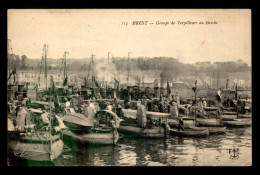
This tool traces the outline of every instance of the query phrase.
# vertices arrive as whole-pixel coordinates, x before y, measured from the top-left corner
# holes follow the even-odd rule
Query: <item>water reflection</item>
[[[251,135],[252,133],[251,128],[237,128],[233,129],[228,129],[226,135],[215,135],[205,138],[184,138],[171,136],[167,139],[148,139],[125,136],[118,141],[117,145],[113,146],[92,146],[70,141],[68,144],[72,150],[61,155],[59,159],[62,164],[66,166],[142,166],[215,166],[219,165],[223,166],[244,165],[250,165],[252,161],[252,146]],[[238,159],[230,159],[229,149],[233,148],[239,148],[239,155]]]

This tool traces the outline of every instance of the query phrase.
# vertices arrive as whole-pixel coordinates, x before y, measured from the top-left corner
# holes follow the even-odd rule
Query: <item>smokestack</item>
[[[230,88],[229,87],[229,79],[227,79],[226,85],[226,89]]]
[[[155,98],[158,98],[160,94],[159,90],[159,86],[158,83],[159,83],[157,79],[155,79],[154,84],[154,90]]]

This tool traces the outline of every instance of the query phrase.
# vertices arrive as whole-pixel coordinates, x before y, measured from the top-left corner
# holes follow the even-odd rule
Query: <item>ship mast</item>
[[[94,88],[93,84],[95,83],[94,80],[94,69],[93,65],[94,67],[94,63],[93,59],[95,55],[92,54],[91,57],[91,63],[92,67],[91,65],[92,75],[92,88]]]
[[[109,54],[111,53],[108,52],[107,64],[106,69],[106,73],[105,78],[106,76],[105,82],[106,80],[106,85],[107,87],[108,77],[108,73],[109,59]]]
[[[132,52],[128,52],[128,56],[127,67],[127,72],[128,70],[127,75],[127,87],[129,84],[129,71],[130,57],[130,53]]]
[[[44,44],[44,54],[45,68],[45,73],[46,87],[46,91],[47,89],[47,51],[48,45]]]
[[[142,80],[141,75],[141,58],[139,58],[139,88],[141,85],[141,78]]]
[[[7,39],[7,52],[9,56],[11,54],[13,57],[13,52],[11,43],[11,39]],[[9,62],[8,65],[9,63],[8,70],[8,75],[9,75],[11,71],[10,72],[10,68],[11,64]],[[10,61],[10,60],[9,59],[9,61]]]
[[[66,55],[70,52],[66,52],[65,50],[64,55],[64,80],[66,76]]]
[[[217,91],[219,88],[219,68],[218,66],[217,79]]]

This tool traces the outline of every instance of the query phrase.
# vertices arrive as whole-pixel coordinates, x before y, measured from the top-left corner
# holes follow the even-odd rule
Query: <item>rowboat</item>
[[[60,140],[60,135],[50,135],[49,132],[43,132],[37,133],[31,133],[30,137],[24,133],[24,135],[23,136],[15,137],[15,139],[13,139],[9,137],[8,142],[8,146],[9,150],[13,152],[14,155],[23,159],[37,161],[52,161],[57,158],[59,157],[63,150],[63,145],[64,145],[61,139]]]
[[[200,118],[197,118],[196,121],[196,125],[199,126],[207,126],[211,127],[214,126],[219,127],[217,126],[222,126],[222,125],[219,119],[212,118],[206,119],[202,118],[204,119]]]
[[[200,130],[207,129],[209,130],[209,134],[211,135],[216,134],[222,134],[226,133],[226,127],[191,127],[191,129],[195,129],[196,131],[196,129]]]
[[[72,139],[77,140],[83,143],[95,144],[106,145],[112,144],[116,144],[119,139],[119,134],[117,130],[117,129],[120,125],[120,120],[117,116],[116,114],[111,111],[107,110],[100,110],[95,114],[94,118],[96,122],[95,126],[91,127],[87,132],[76,132],[78,133],[72,132],[73,131],[69,128],[64,128],[62,131],[63,135],[68,138]]]
[[[228,127],[241,127],[250,126],[251,125],[251,121],[250,120],[246,120],[236,119],[232,121],[222,121],[224,122],[222,123]]]
[[[232,120],[237,119],[237,115],[221,115],[222,119],[222,120],[227,121],[234,121]]]
[[[115,144],[117,143],[119,139],[119,135],[117,131],[118,130],[111,131],[113,130],[104,130],[106,129],[100,130],[102,129],[96,130],[92,130],[90,133],[76,134],[70,130],[68,129],[64,129],[62,132],[64,136],[64,141],[66,141],[69,136],[70,138],[68,139],[75,139],[81,142],[86,143],[95,144],[106,145]]]
[[[88,132],[94,125],[94,123],[90,121],[87,117],[82,114],[78,113],[68,113],[70,114],[66,114],[62,119],[65,126],[72,130],[77,131],[84,131]]]
[[[207,129],[201,129],[203,130],[195,129],[187,129],[178,131],[178,129],[170,129],[170,134],[173,135],[179,136],[192,137],[204,137],[209,136],[209,130]]]

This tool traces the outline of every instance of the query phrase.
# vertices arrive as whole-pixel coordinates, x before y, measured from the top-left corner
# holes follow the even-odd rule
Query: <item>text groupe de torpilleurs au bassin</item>
[[[193,21],[176,21],[178,22],[173,21],[169,22],[169,21],[164,22],[160,21],[156,21],[154,24],[154,22],[144,21],[134,21],[133,20],[132,25],[149,25],[147,24],[154,25],[152,24],[161,25],[168,25],[172,24],[171,25],[175,24],[180,25],[185,25],[200,24],[217,24],[217,22],[216,21],[210,22],[212,21],[204,21],[206,22],[202,21],[197,22]]]

